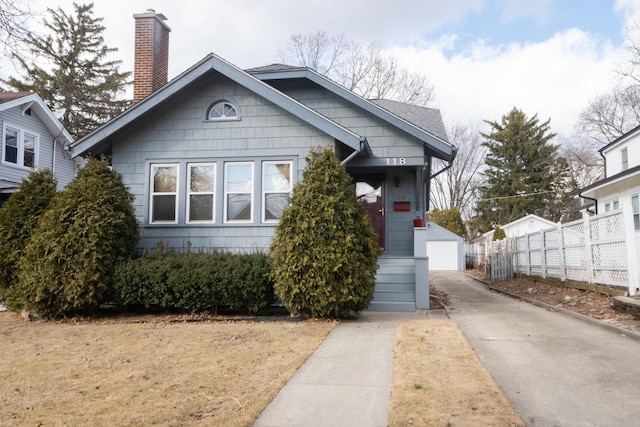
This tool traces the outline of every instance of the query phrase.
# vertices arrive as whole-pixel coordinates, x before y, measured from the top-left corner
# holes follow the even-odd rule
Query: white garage
[[[432,222],[426,223],[427,233],[427,256],[429,260],[429,270],[464,270],[464,239],[448,230]]]

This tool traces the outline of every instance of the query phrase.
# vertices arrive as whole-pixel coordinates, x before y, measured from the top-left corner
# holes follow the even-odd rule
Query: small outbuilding
[[[426,226],[427,232],[427,255],[429,262],[429,270],[449,270],[460,271],[464,270],[464,239],[460,236],[433,222],[427,222]]]

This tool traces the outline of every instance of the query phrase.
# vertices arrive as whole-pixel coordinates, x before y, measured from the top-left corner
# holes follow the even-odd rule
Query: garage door
[[[458,270],[458,245],[456,241],[427,241],[427,255],[429,259],[429,270]]]

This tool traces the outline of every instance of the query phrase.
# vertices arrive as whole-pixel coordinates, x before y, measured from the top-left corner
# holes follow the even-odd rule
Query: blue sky
[[[459,39],[457,46],[464,47],[481,40],[488,44],[497,45],[516,43],[538,43],[546,40],[555,34],[574,28],[578,28],[604,40],[609,39],[615,44],[620,44],[624,41],[621,29],[624,25],[624,17],[622,12],[613,10],[614,2],[605,0],[580,0],[530,1],[488,1],[478,8],[469,8],[460,18],[444,24],[435,34],[450,33],[458,35]],[[431,34],[424,34],[429,39]]]
[[[104,18],[106,44],[118,48],[123,70],[133,70],[133,14],[152,8],[166,16],[171,30],[169,75],[174,77],[211,52],[245,69],[278,61],[278,50],[285,48],[291,34],[322,30],[332,34],[344,33],[346,37],[364,43],[378,41],[408,69],[426,74],[435,89],[434,107],[440,108],[447,122],[482,123],[482,119],[497,120],[516,105],[529,115],[538,114],[542,119],[551,118],[552,130],[570,136],[579,113],[593,97],[610,89],[615,82],[614,67],[619,64],[624,53],[624,27],[635,20],[640,21],[640,0],[445,0],[265,0],[235,0],[231,2],[196,0],[177,2],[170,0],[94,0],[94,15]],[[59,7],[72,11],[72,0],[31,0],[34,10]],[[4,62],[0,62],[0,76],[16,73]]]

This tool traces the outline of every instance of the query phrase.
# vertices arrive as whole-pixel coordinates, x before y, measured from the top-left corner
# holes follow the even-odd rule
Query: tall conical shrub
[[[46,169],[30,173],[27,179],[23,180],[18,191],[10,196],[0,209],[0,300],[6,300],[10,308],[14,308],[13,304],[19,302],[12,299],[14,295],[13,289],[16,283],[17,278],[18,260],[22,257],[24,249],[31,237],[32,233],[36,228],[40,216],[45,211],[56,192],[56,183],[51,170]]]
[[[84,313],[94,309],[103,302],[109,288],[114,268],[117,263],[134,255],[139,232],[132,204],[134,198],[123,183],[120,175],[112,171],[106,160],[89,159],[73,181],[62,191],[55,195],[48,209],[42,216],[19,262],[19,288],[27,309],[46,317],[60,317]]]
[[[295,186],[289,205],[285,210],[277,227],[271,250],[271,270],[276,294],[290,311],[295,314],[335,318],[365,309],[373,297],[377,259],[382,252],[376,243],[376,237],[367,213],[357,201],[351,178],[330,149],[317,149],[311,151],[306,160],[307,166],[303,174],[303,180]]]

